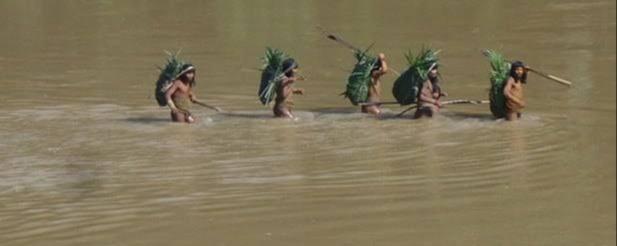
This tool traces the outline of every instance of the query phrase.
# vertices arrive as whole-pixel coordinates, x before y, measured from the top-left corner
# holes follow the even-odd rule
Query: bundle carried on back
[[[283,71],[283,62],[290,57],[287,54],[280,50],[273,48],[267,47],[266,50],[265,55],[262,59],[263,63],[260,86],[258,91],[258,95],[262,104],[267,105],[273,100],[279,87],[285,71]]]
[[[357,105],[360,103],[366,102],[368,98],[369,87],[370,87],[372,82],[371,75],[374,66],[378,63],[378,59],[372,56],[367,53],[368,49],[364,52],[356,51],[355,54],[357,61],[352,72],[348,78],[348,81],[346,87],[346,91],[341,94],[348,98],[353,105]]]
[[[173,54],[170,52],[166,51],[168,57],[166,61],[166,64],[163,68],[159,67],[160,73],[158,80],[156,81],[155,96],[157,102],[159,106],[167,106],[167,102],[165,98],[165,93],[171,86],[181,71],[186,62],[178,58],[179,52]]]
[[[506,99],[504,93],[504,88],[506,84],[511,64],[500,54],[491,50],[487,50],[483,52],[489,59],[491,67],[490,79],[491,85],[489,93],[490,109],[493,115],[497,118],[502,118],[506,116]]]
[[[415,103],[422,86],[422,83],[427,80],[428,73],[433,66],[437,65],[438,61],[437,54],[440,52],[429,48],[422,48],[419,54],[415,56],[410,50],[405,56],[409,65],[408,69],[400,75],[398,79],[394,83],[392,91],[395,98],[400,105],[407,105]]]

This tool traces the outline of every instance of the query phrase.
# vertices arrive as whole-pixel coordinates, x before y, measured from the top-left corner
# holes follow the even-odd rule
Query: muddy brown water
[[[615,245],[615,2],[602,0],[580,1],[371,1],[83,1],[1,0],[0,5],[0,139],[0,245],[508,245]],[[451,105],[433,120],[392,119],[378,120],[364,116],[339,95],[354,61],[351,52],[324,37],[315,27],[321,26],[364,48],[375,41],[374,51],[386,53],[391,66],[401,71],[405,64],[403,53],[427,45],[441,49],[443,86],[451,98],[486,99],[489,67],[480,50],[488,47],[540,69],[574,81],[570,89],[532,74],[525,89],[528,104],[521,122],[509,123],[493,120],[487,106]],[[157,65],[163,65],[166,50],[177,50],[198,67],[197,96],[230,112],[222,115],[203,108],[194,108],[199,123],[190,126],[168,123],[169,111],[156,105],[152,95]],[[306,89],[306,95],[294,97],[297,121],[271,119],[271,111],[257,103],[260,58],[266,46],[281,48],[297,59],[307,80],[297,85]],[[385,100],[393,100],[390,90],[396,75],[384,76]],[[386,112],[391,116],[404,108],[388,105]]]

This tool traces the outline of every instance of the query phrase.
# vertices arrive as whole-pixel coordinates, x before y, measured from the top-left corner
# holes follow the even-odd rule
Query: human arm
[[[436,93],[438,94],[434,96],[437,98],[446,97],[449,95],[447,93],[442,91],[443,92]]]
[[[447,93],[443,91],[438,83],[434,83],[436,84],[433,84],[434,90],[433,97],[439,99],[442,97],[447,97],[448,95]]]
[[[419,101],[436,105],[436,106],[441,107],[441,104],[439,100],[433,96],[432,89],[431,91],[430,84],[431,82],[428,80],[422,84],[422,87],[419,96]]]
[[[299,88],[297,89],[291,87],[294,82],[299,80],[303,80],[303,78],[301,77],[297,77],[293,76],[295,77],[286,77],[281,81],[281,85],[284,89],[285,97],[290,96],[288,95],[292,93],[295,94],[303,94],[304,92],[304,90]]]
[[[193,92],[191,91],[189,94],[190,101],[194,103],[210,109],[214,110],[218,112],[222,112],[223,111],[221,108],[214,106],[209,105],[204,102],[201,101],[197,99]]]
[[[519,98],[513,95],[512,89],[514,86],[515,81],[514,80],[511,76],[507,81],[505,86],[504,87],[503,93],[507,100],[511,101],[516,104],[519,105],[524,106],[524,102]]]
[[[381,53],[378,55],[378,59],[381,64],[381,68],[372,72],[372,76],[375,77],[381,76],[387,73],[388,69],[388,64],[387,66],[386,58],[385,54]]]
[[[284,77],[281,81],[281,86],[286,87],[284,86],[288,86],[292,84],[296,81],[304,79],[301,77],[295,77],[297,76],[290,77],[284,76]]]
[[[302,95],[304,94],[304,89],[300,88],[292,88],[292,90],[293,94],[297,94]]]
[[[178,86],[176,82],[177,81],[174,81],[170,88],[165,92],[165,96],[167,104],[167,105],[173,113],[178,111],[178,109],[172,99],[172,95],[178,90]]]

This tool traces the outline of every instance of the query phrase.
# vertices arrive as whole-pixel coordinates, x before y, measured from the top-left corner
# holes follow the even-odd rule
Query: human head
[[[186,64],[181,67],[181,71],[178,75],[178,78],[183,81],[188,82],[191,86],[195,85],[195,71],[196,71],[195,67],[191,64]]]
[[[371,70],[371,73],[375,71],[377,71],[381,69],[383,65],[382,66],[382,62],[381,59],[377,59],[377,60],[373,66]]]
[[[436,62],[435,62],[429,67],[428,74],[428,78],[432,83],[438,82],[439,74],[438,70],[439,66],[440,65]]]
[[[527,71],[525,66],[523,62],[519,61],[516,61],[511,64],[510,74],[509,75],[514,78],[514,79],[523,83],[526,83],[527,75]]]
[[[282,64],[282,68],[284,73],[285,71],[285,76],[289,77],[293,77],[297,71],[297,70],[299,67],[298,63],[293,59],[291,58],[287,58],[289,59],[284,60]]]

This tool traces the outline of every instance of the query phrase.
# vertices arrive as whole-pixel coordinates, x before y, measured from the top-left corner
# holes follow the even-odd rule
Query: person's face
[[[189,81],[194,79],[195,77],[195,73],[194,71],[190,71],[185,74],[186,77]]]
[[[518,67],[515,69],[515,73],[517,77],[518,78],[522,78],[525,72],[525,69],[522,67]]]
[[[436,78],[437,78],[438,74],[438,70],[435,68],[436,69],[432,69],[429,73],[429,78],[433,79]]]

